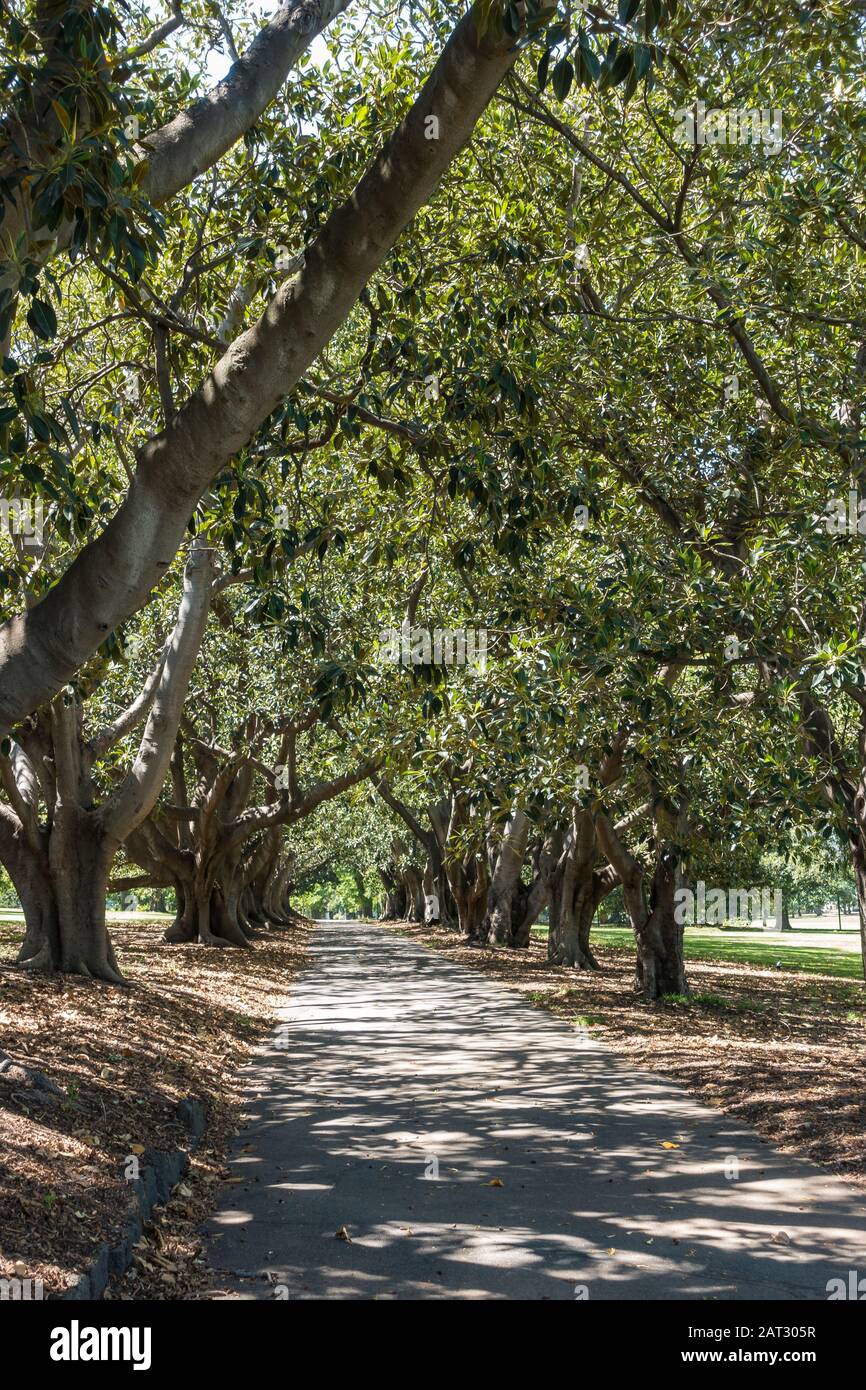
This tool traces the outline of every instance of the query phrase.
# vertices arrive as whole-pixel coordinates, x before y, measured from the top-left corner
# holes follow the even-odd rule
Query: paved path
[[[243,1297],[594,1299],[825,1299],[827,1280],[866,1272],[866,1212],[857,1192],[805,1162],[785,1157],[663,1078],[636,1070],[605,1047],[483,977],[380,928],[333,922],[315,931],[313,964],[295,981],[272,1046],[249,1066],[249,1120],[230,1161],[240,1183],[225,1186],[207,1234],[210,1258]],[[334,1238],[345,1227],[351,1241]]]

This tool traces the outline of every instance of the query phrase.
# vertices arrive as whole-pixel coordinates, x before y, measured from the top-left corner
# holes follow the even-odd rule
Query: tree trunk
[[[519,904],[519,913],[514,922],[512,944],[515,948],[524,949],[529,947],[532,929],[544,907],[548,905],[550,895],[549,884],[543,875],[537,874]]]
[[[444,856],[444,848],[447,838],[451,813],[451,799],[443,799],[427,807],[427,814],[431,824],[432,833],[428,843],[428,864],[425,873],[425,891],[428,897],[436,898],[435,908],[439,911],[430,913],[431,918],[446,928],[457,930],[459,925],[457,906],[453,896]]]
[[[249,949],[250,942],[238,917],[238,895],[230,877],[227,882],[217,881],[213,887],[209,920],[209,925],[212,931],[219,939],[221,944],[231,944]]]
[[[57,805],[49,843],[49,870],[57,907],[59,934],[59,959],[52,963],[62,971],[76,973],[118,984],[124,984],[107,930],[105,906],[109,873],[119,843],[106,834],[102,811],[85,810],[75,805]]]
[[[632,919],[637,944],[636,987],[649,1002],[667,995],[688,996],[690,992],[685,973],[683,941],[685,924],[676,921],[675,910],[676,862],[670,851],[661,851],[654,874],[649,911],[641,922]]]
[[[392,864],[384,867],[380,867],[378,871],[385,890],[385,897],[382,910],[382,921],[402,921],[406,919],[406,892],[404,884],[399,880]]]
[[[676,808],[658,799],[654,806],[655,856],[649,904],[646,899],[644,866],[626,849],[605,812],[597,813],[596,824],[602,849],[622,883],[624,901],[635,936],[637,948],[635,988],[650,1002],[669,994],[687,996],[690,992],[685,973],[683,943],[684,923],[677,921],[675,905],[678,879],[678,857],[670,847],[674,835],[682,835],[686,816],[685,800]]]
[[[43,887],[21,884],[33,906],[19,961],[28,968],[58,969],[119,984],[124,984],[107,931],[105,905],[112,861],[121,843],[139,831],[152,810],[168,768],[182,706],[208,615],[214,566],[210,548],[195,541],[184,572],[183,591],[175,627],[141,693],[114,722],[86,738],[82,702],[76,693],[60,696],[21,735],[2,771],[16,798],[17,812],[3,813],[0,853],[8,849],[9,817],[20,826],[21,839],[43,859]],[[134,763],[99,807],[94,764],[142,719],[146,721]],[[41,763],[54,791],[33,796],[35,766]],[[147,859],[158,836],[142,832],[139,846]],[[49,825],[42,825],[37,817],[40,798],[49,805]],[[53,898],[53,912],[47,903],[46,886]]]
[[[105,908],[110,868],[119,843],[106,832],[102,812],[58,803],[51,827],[41,830],[39,850],[20,842],[11,854],[6,846],[1,856],[20,899],[25,916],[25,935],[17,958],[20,965],[31,970],[72,972],[118,984],[124,984],[107,931]]]
[[[487,894],[489,882],[486,863],[479,857],[470,868],[468,872],[462,865],[458,875],[451,880],[451,889],[457,909],[459,929],[467,941],[480,943],[486,940],[485,923]]]
[[[857,896],[861,947],[861,959],[863,971],[866,975],[866,839],[862,832],[851,846],[851,850]]]
[[[569,901],[561,903],[557,934],[556,963],[580,969],[599,970],[600,966],[590,947],[590,934],[596,911],[597,899],[593,889],[593,879],[591,874],[588,884],[585,880],[579,882]]]
[[[456,929],[458,922],[458,913],[442,858],[437,846],[436,856],[431,856],[423,876],[423,888],[425,899],[425,907],[424,920],[426,925],[441,925],[450,929]]]
[[[293,886],[290,881],[293,873],[293,860],[290,856],[289,861],[279,867],[269,886],[266,902],[266,908],[269,919],[279,925],[289,926],[300,917],[290,905],[290,888]],[[372,915],[372,902],[369,914]]]
[[[414,923],[423,923],[425,919],[425,900],[422,871],[415,865],[411,864],[402,869],[401,874],[405,894],[406,910],[406,919]]]
[[[231,945],[250,948],[250,943],[239,912],[239,894],[229,875],[223,883],[212,867],[209,873],[199,866],[194,876],[177,885],[178,913],[174,922],[164,933],[163,940],[171,944],[188,944],[197,940],[200,944],[220,947]]]
[[[563,839],[552,844],[551,859],[559,842],[563,846],[550,871],[548,958],[552,963],[582,969],[599,970],[599,965],[590,947],[590,933],[598,903],[610,890],[606,878],[595,869],[598,854],[594,827],[591,818],[583,809],[575,807],[572,816],[572,824]]]
[[[175,887],[177,906],[175,920],[166,930],[163,936],[163,940],[168,943],[187,943],[192,941],[196,935],[195,900],[191,883],[184,883],[178,880]]]
[[[529,829],[529,819],[523,811],[514,810],[503,835],[488,892],[486,916],[482,930],[484,935],[498,945],[511,945],[513,938],[514,901],[526,851]]]
[[[38,849],[26,843],[21,830],[12,837],[5,836],[0,857],[16,891],[24,913],[25,923],[25,935],[18,957],[19,963],[33,968],[55,969],[60,957],[60,943],[57,904],[50,876],[48,860],[48,835],[44,830],[40,832]]]

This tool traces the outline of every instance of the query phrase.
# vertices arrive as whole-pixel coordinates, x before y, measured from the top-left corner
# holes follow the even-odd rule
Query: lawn
[[[685,951],[687,959],[729,961],[772,968],[780,962],[783,969],[812,972],[858,980],[864,976],[858,941],[849,933],[835,934],[829,931],[783,933],[737,933],[710,928],[701,929],[687,928],[685,934]],[[592,939],[600,944],[618,947],[633,948],[633,934],[629,928],[603,926],[593,929]]]
[[[148,910],[129,912],[107,909],[106,918],[108,922],[130,925],[140,924],[147,925],[173,922],[174,914]],[[21,925],[23,931],[24,913],[20,909],[4,908],[0,910],[0,922],[17,923]]]

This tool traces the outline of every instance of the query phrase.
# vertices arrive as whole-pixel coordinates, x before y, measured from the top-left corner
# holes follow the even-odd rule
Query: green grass
[[[863,980],[863,968],[859,953],[826,946],[793,946],[784,944],[781,934],[764,934],[749,941],[731,940],[728,934],[711,930],[699,931],[691,927],[685,933],[685,955],[688,960],[727,961],[771,968],[781,961],[781,968],[792,971],[817,973],[855,980]],[[593,929],[592,940],[600,945],[634,949],[634,938],[630,928],[604,926]],[[546,935],[547,927],[534,929]]]
[[[112,923],[133,926],[153,924],[172,923],[175,914],[142,909],[136,912],[122,912],[108,909],[106,913],[107,922]],[[18,909],[4,908],[0,910],[0,923],[7,923],[17,926],[24,926],[24,913]]]

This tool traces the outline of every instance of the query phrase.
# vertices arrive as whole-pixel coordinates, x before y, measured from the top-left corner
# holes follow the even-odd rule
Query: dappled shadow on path
[[[828,1280],[866,1269],[866,1218],[851,1191],[806,1163],[783,1156],[728,1119],[697,1104],[675,1085],[629,1066],[591,1037],[521,1001],[512,993],[380,929],[334,924],[316,933],[314,965],[298,979],[272,1048],[250,1068],[249,1122],[232,1159],[233,1176],[210,1228],[210,1258],[242,1297],[821,1299]]]

